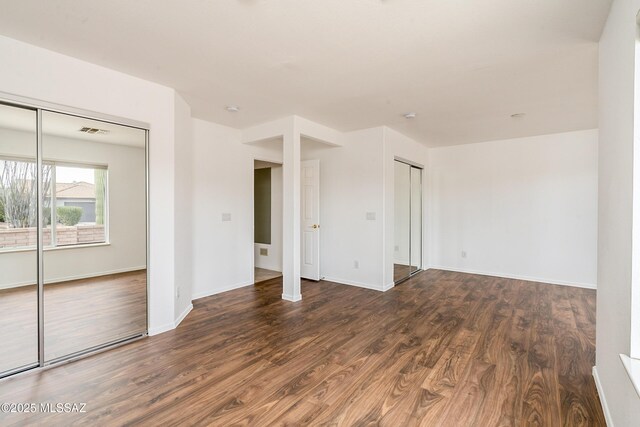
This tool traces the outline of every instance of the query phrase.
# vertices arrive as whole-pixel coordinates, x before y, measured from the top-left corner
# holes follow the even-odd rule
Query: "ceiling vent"
[[[87,127],[81,127],[83,128],[79,129],[79,132],[82,132],[90,134],[98,134],[102,135],[107,134],[110,132],[107,130],[102,129]]]

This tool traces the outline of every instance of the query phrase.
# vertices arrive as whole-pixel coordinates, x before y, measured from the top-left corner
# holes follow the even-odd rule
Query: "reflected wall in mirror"
[[[414,273],[422,269],[422,170],[416,167],[411,167],[410,172],[411,183],[410,184],[411,189],[410,206],[410,228],[411,232],[410,241],[411,246],[410,255],[411,259],[410,268],[410,272]]]
[[[42,121],[43,190],[45,198],[44,261],[44,321],[45,361],[51,361],[138,335],[146,332],[147,297],[146,254],[146,134],[144,130],[63,114],[44,111]]]
[[[37,173],[36,158],[37,152],[36,111],[23,108],[0,104],[0,335],[2,342],[0,349],[0,377],[4,374],[38,364],[38,336],[37,247]]]
[[[394,163],[394,282],[397,283],[409,277],[422,269],[422,169],[397,160]]]

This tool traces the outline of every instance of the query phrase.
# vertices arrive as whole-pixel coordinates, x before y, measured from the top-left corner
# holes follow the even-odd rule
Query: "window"
[[[42,172],[44,201],[43,206],[43,237],[45,248],[108,242],[107,182],[108,172],[107,167],[64,163],[44,162]],[[36,200],[37,196],[36,173],[36,163],[32,160],[2,158],[0,162],[0,250],[9,250],[35,248],[37,241],[37,224]]]

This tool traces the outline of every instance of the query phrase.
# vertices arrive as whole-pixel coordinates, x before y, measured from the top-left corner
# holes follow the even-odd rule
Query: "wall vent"
[[[260,248],[260,255],[263,256],[268,256],[268,248]]]
[[[86,127],[81,127],[83,128],[79,129],[79,132],[82,132],[90,134],[108,134],[109,132],[108,130],[96,128]]]

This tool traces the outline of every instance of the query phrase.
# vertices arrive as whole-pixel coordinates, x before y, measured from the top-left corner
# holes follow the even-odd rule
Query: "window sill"
[[[85,244],[71,245],[52,247],[48,247],[44,248],[44,252],[74,249],[110,246],[110,242],[102,242],[100,243],[93,243]],[[8,253],[33,252],[37,250],[34,248],[22,248],[20,249],[8,249],[4,250],[0,249],[0,255]]]
[[[52,247],[44,248],[44,252],[64,250],[71,249],[79,249],[86,248],[99,247],[110,246],[110,242],[103,242],[99,243],[90,243],[86,244],[68,245]]]
[[[620,358],[635,389],[637,394],[640,396],[640,359],[636,359],[620,353]]]

